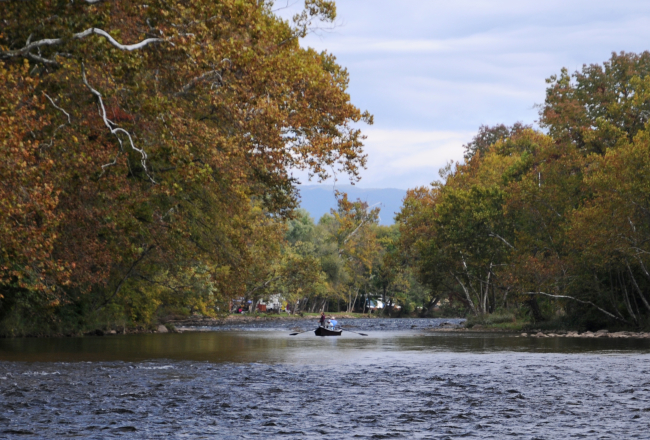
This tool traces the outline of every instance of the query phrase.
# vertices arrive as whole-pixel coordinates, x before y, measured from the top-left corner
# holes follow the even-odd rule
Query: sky
[[[581,69],[583,64],[601,63],[609,59],[612,52],[640,52],[650,49],[650,2],[641,0],[602,1],[598,0],[482,0],[337,0],[337,23],[333,29],[317,31],[303,39],[301,45],[331,52],[349,72],[351,101],[360,109],[369,111],[374,115],[375,125],[360,127],[367,136],[365,151],[368,155],[368,165],[358,185],[364,188],[394,188],[407,189],[429,184],[438,178],[438,170],[450,161],[462,161],[463,145],[471,140],[480,125],[511,124],[518,121],[535,126],[539,114],[536,106],[544,102],[546,84],[544,80],[565,67],[571,72]],[[289,8],[276,11],[287,17],[301,4],[298,0],[289,0]],[[286,6],[288,0],[276,0],[276,8]],[[337,176],[342,185],[348,183],[346,176]],[[306,183],[304,175],[297,175]]]

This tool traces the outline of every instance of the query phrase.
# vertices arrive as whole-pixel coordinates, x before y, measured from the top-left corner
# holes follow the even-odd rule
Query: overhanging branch
[[[100,109],[100,115],[104,123],[109,130],[117,139],[120,145],[120,149],[123,150],[123,142],[119,134],[125,134],[132,149],[141,154],[141,163],[146,174],[150,181],[155,184],[156,182],[151,176],[148,171],[146,162],[148,157],[144,149],[137,148],[134,144],[131,134],[123,128],[119,127],[107,118],[106,111],[101,93],[96,90],[88,83],[83,63],[82,66],[82,77],[84,83],[91,92],[93,94],[97,97]],[[102,169],[104,172],[106,168],[116,164],[116,157],[114,161],[108,164],[102,165]]]
[[[505,244],[512,249],[515,250],[515,247],[512,245],[505,239],[499,235],[493,232],[491,232],[488,236],[500,239]]]
[[[56,104],[52,98],[47,94],[44,91],[43,94],[51,103],[53,107],[63,113],[67,118],[67,125],[71,124],[71,117],[69,113],[65,110]],[[54,131],[52,135],[50,140],[49,147],[52,147],[56,135],[59,130],[66,126],[66,123],[59,125]]]
[[[134,260],[127,272],[122,279],[121,279],[112,293],[109,297],[105,298],[105,301],[99,306],[94,309],[97,311],[101,309],[109,303],[119,292],[124,283],[128,280],[131,276],[134,270],[139,263],[144,260],[149,253],[157,247],[155,246],[147,246],[136,260]]]
[[[61,44],[66,40],[63,38],[55,38],[51,39],[43,39],[32,42],[28,39],[26,45],[22,48],[14,50],[0,52],[0,58],[24,57],[34,61],[46,64],[57,64],[55,60],[48,59],[42,56],[30,52],[34,49],[37,49],[46,46],[53,46]],[[72,39],[82,39],[91,35],[95,34],[100,36],[107,40],[113,46],[121,50],[128,51],[134,51],[145,47],[149,44],[166,41],[161,38],[148,38],[140,42],[134,44],[128,45],[121,44],[116,40],[107,32],[98,28],[90,28],[81,32],[72,35]]]
[[[137,43],[129,45],[124,45],[115,40],[112,36],[105,31],[101,29],[95,28],[90,28],[84,31],[73,35],[73,38],[78,39],[84,38],[89,35],[95,34],[99,35],[103,37],[111,44],[115,47],[121,50],[131,51],[140,49],[152,43],[165,41],[164,39],[158,38],[149,38]]]
[[[629,321],[618,317],[594,304],[594,302],[581,300],[577,298],[565,295],[556,295],[550,294],[543,292],[522,292],[522,294],[529,295],[540,295],[558,299],[568,299],[573,300],[580,303],[590,305],[594,307],[603,313],[612,318],[629,324]]]

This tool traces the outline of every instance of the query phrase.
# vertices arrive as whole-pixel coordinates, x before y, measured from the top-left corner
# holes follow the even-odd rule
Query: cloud
[[[475,133],[470,131],[430,131],[370,129],[365,131],[368,137],[366,141],[366,151],[369,155],[368,168],[362,174],[361,187],[379,187],[386,186],[404,189],[427,184],[438,179],[438,170],[451,160],[456,161],[462,160],[463,152],[462,145],[470,140]]]
[[[458,36],[431,36],[427,38],[415,36],[411,38],[391,38],[384,35],[333,34],[325,38],[311,38],[306,40],[305,44],[336,54],[354,54],[366,56],[402,54],[428,54],[453,55],[461,57],[476,53],[481,56],[491,56],[491,54],[528,53],[555,51],[559,48],[571,50],[582,45],[595,46],[601,44],[628,44],[631,35],[647,36],[650,17],[631,17],[621,21],[614,22],[600,21],[595,23],[558,25],[554,23],[543,23],[514,28],[492,28],[481,31],[477,30]]]
[[[368,170],[363,172],[362,186],[406,187],[425,184],[437,178],[437,170],[448,161],[462,159],[462,144],[468,142],[481,124],[513,123],[520,121],[531,125],[539,116],[534,105],[544,103],[546,79],[566,67],[571,71],[580,70],[583,64],[600,63],[607,60],[613,51],[641,52],[647,49],[650,38],[650,3],[636,0],[551,0],[540,2],[505,0],[457,0],[450,2],[423,0],[336,0],[340,25],[332,31],[310,36],[300,44],[333,53],[350,74],[349,92],[353,103],[375,115],[375,126],[362,128],[367,134]]]
[[[365,144],[365,151],[368,155],[368,164],[367,169],[361,172],[362,179],[357,185],[362,188],[395,188],[404,189],[426,185],[439,178],[437,171],[451,161],[463,161],[463,150],[462,145],[468,142],[474,135],[475,131],[430,131],[408,130],[390,130],[369,128],[363,131],[367,136]],[[304,183],[308,183],[304,173],[294,173]],[[340,175],[338,179],[339,183],[347,183],[347,177]],[[330,179],[324,183],[331,183],[334,179]]]

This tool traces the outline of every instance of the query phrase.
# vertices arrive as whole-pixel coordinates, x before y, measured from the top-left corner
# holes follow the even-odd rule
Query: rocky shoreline
[[[170,316],[160,319],[159,325],[148,327],[140,326],[103,329],[98,329],[82,333],[53,334],[45,335],[26,335],[26,337],[57,337],[104,336],[149,333],[181,333],[189,331],[202,331],[212,327],[227,326],[235,323],[240,324],[279,321],[301,321],[318,318],[311,316],[278,314],[265,316],[255,315],[230,315],[219,318],[215,318],[200,316]],[[558,330],[549,330],[543,331],[536,329],[524,332],[520,330],[507,329],[478,325],[467,328],[464,323],[444,322],[437,327],[430,327],[421,330],[432,332],[477,333],[495,333],[506,334],[516,337],[545,338],[607,338],[630,339],[650,339],[650,332],[617,331],[613,332],[603,329],[596,332],[587,331],[585,332]],[[335,314],[338,319],[361,318],[361,316],[348,316],[344,313]],[[363,316],[363,318],[375,318],[374,316]]]
[[[318,316],[308,316],[281,314],[263,316],[257,315],[253,316],[245,315],[231,315],[221,318],[212,318],[199,316],[185,317],[170,317],[161,320],[162,323],[169,326],[172,325],[178,328],[193,327],[210,327],[226,325],[234,323],[246,323],[257,322],[307,320],[318,321]],[[330,316],[335,316],[339,319],[375,319],[375,316],[351,316],[344,313],[334,313]]]
[[[239,316],[233,315],[229,315],[222,318],[213,318],[200,316],[182,317],[171,317],[161,320],[162,323],[168,326],[183,327],[209,327],[226,325],[234,322],[241,323],[267,321],[288,320],[302,320],[306,318],[296,315],[259,316],[249,316],[243,315]]]
[[[629,338],[642,339],[650,339],[650,332],[636,332],[622,331],[610,333],[608,330],[600,330],[594,333],[590,331],[580,333],[576,331],[556,332],[550,332],[544,333],[540,331],[533,333],[521,333],[519,337],[527,337],[542,338],[555,337],[578,338],[618,338],[625,339]]]
[[[428,329],[428,331],[435,332],[450,332],[473,333],[507,333],[511,334],[515,337],[548,338],[613,338],[626,339],[630,338],[637,339],[650,339],[650,332],[636,332],[626,331],[610,332],[604,329],[596,332],[587,331],[581,333],[577,331],[568,331],[560,330],[543,332],[539,330],[533,330],[529,332],[523,332],[517,335],[515,331],[495,328],[466,328],[459,326],[454,327],[450,326],[440,326],[442,327]]]

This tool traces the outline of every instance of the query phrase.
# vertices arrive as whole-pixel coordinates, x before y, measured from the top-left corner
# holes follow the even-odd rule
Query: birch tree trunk
[[[469,305],[471,309],[475,316],[478,316],[478,312],[471,298],[471,296],[467,288],[457,276],[452,272],[450,272],[459,284],[464,292]]]

